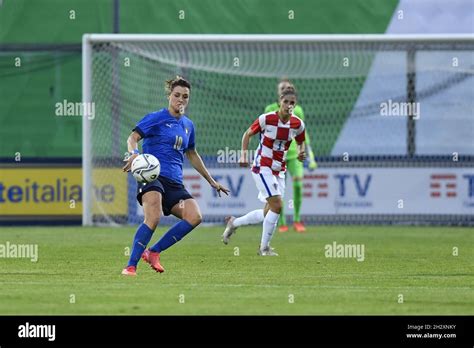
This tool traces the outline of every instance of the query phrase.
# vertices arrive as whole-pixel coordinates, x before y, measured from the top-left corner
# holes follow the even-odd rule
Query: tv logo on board
[[[366,199],[369,191],[372,179],[372,174],[361,175],[357,174],[335,174],[334,177],[338,185],[337,199],[335,201],[335,205],[338,207],[350,207],[363,208],[372,207],[373,203],[369,200]],[[355,196],[351,193],[356,192]]]
[[[467,197],[469,199],[464,201],[464,206],[474,208],[474,174],[466,174],[462,175],[463,179],[467,180]]]
[[[372,176],[371,174],[366,174],[365,179],[361,179],[358,174],[335,174],[334,176],[339,182],[339,197],[345,197],[346,193],[346,180],[351,181],[350,179],[352,178],[353,184],[356,191],[359,197],[365,197],[368,191]]]
[[[245,179],[245,175],[231,175],[228,174],[224,175],[215,175],[213,176],[216,181],[220,182],[230,190],[229,197],[224,196],[231,199],[213,199],[218,197],[217,191],[212,188],[212,200],[207,200],[207,207],[211,209],[243,209],[247,207],[247,197],[239,197],[243,187]]]
[[[468,181],[468,187],[467,196],[470,198],[474,198],[474,174],[470,175],[468,174],[464,174],[463,177],[465,179]]]
[[[462,203],[467,207],[474,207],[474,174],[463,174],[461,178],[467,181],[463,182],[460,182],[458,188],[457,175],[452,173],[438,173],[430,175],[430,197],[434,199],[439,199],[443,198],[452,199],[457,197],[468,198]],[[464,190],[464,183],[467,183],[466,190]]]
[[[358,207],[368,207],[372,206],[372,202],[366,200],[371,184],[372,178],[372,174],[368,174],[364,175],[360,174],[333,174],[334,184],[337,188],[335,206]],[[313,174],[304,176],[305,181],[303,186],[304,190],[304,197],[310,198],[314,195],[320,198],[324,199],[329,197],[329,175],[325,174]]]
[[[186,187],[187,189],[194,198],[200,198],[201,196],[201,187],[200,180],[201,180],[199,175],[185,175],[183,178],[186,183]]]
[[[244,180],[244,175],[239,175],[235,182],[231,175],[215,175],[214,179],[219,182],[225,182],[224,186],[228,186],[226,187],[229,188],[231,196],[236,197],[238,197],[240,193]],[[217,197],[217,194],[216,190],[213,190],[213,197]]]
[[[430,177],[430,196],[435,199],[444,197],[451,198],[455,198],[457,195],[457,178],[456,174],[443,173],[441,174],[432,174]]]
[[[225,182],[224,186],[228,187],[230,191],[231,196],[235,197],[239,196],[244,180],[244,175],[239,175],[235,182],[231,175],[216,175],[212,177],[219,182]],[[193,197],[198,198],[202,197],[201,191],[202,187],[200,182],[202,178],[198,175],[185,175],[183,179],[186,183],[186,187],[190,192]],[[213,197],[218,197],[216,190],[212,189],[212,193]]]
[[[309,198],[313,197],[313,189],[315,186],[316,190],[315,195],[319,198],[328,198],[329,192],[328,174],[312,174],[310,175],[304,175],[304,181],[303,188],[304,190],[303,195],[305,198]],[[312,181],[315,181],[314,186]]]

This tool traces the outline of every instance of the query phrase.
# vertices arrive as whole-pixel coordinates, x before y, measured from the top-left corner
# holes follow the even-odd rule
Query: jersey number
[[[177,136],[176,134],[176,141],[175,139],[174,149],[179,150],[180,150],[181,147],[183,142],[183,138],[181,136]]]

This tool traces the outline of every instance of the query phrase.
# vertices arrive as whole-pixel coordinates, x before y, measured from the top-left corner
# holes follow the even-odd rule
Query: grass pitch
[[[0,315],[30,314],[45,315],[55,314],[80,315],[90,314],[201,315],[262,315],[399,314],[474,314],[474,228],[365,226],[317,226],[308,228],[307,234],[298,234],[292,231],[282,234],[277,232],[272,242],[280,257],[258,257],[256,253],[260,238],[260,227],[241,228],[226,247],[219,239],[224,227],[199,227],[173,247],[162,253],[162,263],[166,270],[163,274],[155,273],[147,264],[139,262],[138,277],[126,277],[119,274],[127,262],[126,248],[131,246],[135,228],[71,228],[67,227],[47,228],[0,228],[0,244],[37,244],[39,257],[36,263],[24,258],[0,258]],[[325,245],[340,244],[364,244],[364,261],[360,262],[353,258],[329,258],[325,256]],[[159,227],[152,240],[152,244],[165,232],[166,227]]]

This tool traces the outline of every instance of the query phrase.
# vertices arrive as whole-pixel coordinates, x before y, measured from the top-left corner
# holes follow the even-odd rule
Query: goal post
[[[82,192],[83,205],[82,214],[82,225],[92,225],[92,172],[92,156],[90,128],[90,119],[83,117],[82,128],[82,183],[83,187]],[[90,34],[83,35],[82,48],[82,103],[90,103],[92,100],[92,87],[92,43],[90,40]]]
[[[462,34],[418,35],[192,35],[116,34],[84,34],[83,39],[83,102],[94,104],[95,114],[83,118],[83,225],[101,224],[112,225],[136,222],[139,208],[136,204],[133,179],[120,171],[127,137],[134,125],[145,115],[167,105],[163,81],[180,73],[191,81],[192,90],[188,113],[196,126],[198,150],[208,166],[229,182],[237,195],[255,195],[233,174],[240,171],[230,158],[221,162],[218,156],[240,149],[241,134],[264,109],[266,105],[276,101],[276,84],[283,76],[294,82],[306,117],[305,121],[319,167],[315,173],[304,170],[309,179],[305,186],[306,207],[303,213],[308,222],[432,222],[472,221],[471,196],[461,197],[461,190],[468,191],[474,154],[472,139],[474,132],[474,36]],[[463,209],[457,213],[454,204],[451,211],[434,208],[401,213],[399,206],[390,200],[398,201],[380,188],[371,193],[372,186],[381,185],[381,178],[388,175],[379,168],[400,170],[408,175],[408,170],[418,170],[419,182],[426,186],[425,198],[416,204],[431,202],[433,192],[446,196],[450,205],[456,197]],[[217,207],[206,201],[205,217],[219,217],[219,209],[228,212],[232,205]],[[455,175],[457,182],[438,182],[434,178]],[[358,168],[357,171],[340,174],[333,168]],[[212,200],[211,196],[196,189],[197,198]],[[430,173],[431,168],[446,168],[442,173]],[[433,184],[447,190],[431,191]],[[326,197],[318,188],[329,187]],[[332,182],[319,183],[318,175]],[[372,210],[363,208],[369,198]],[[447,132],[452,141],[447,142],[443,132]],[[375,168],[365,172],[360,168]],[[353,200],[343,200],[353,194]]]

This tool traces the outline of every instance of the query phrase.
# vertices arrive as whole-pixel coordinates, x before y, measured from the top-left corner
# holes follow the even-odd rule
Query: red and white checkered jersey
[[[286,170],[286,158],[289,146],[294,138],[299,144],[305,141],[305,128],[304,123],[301,119],[294,115],[290,116],[289,120],[285,123],[281,120],[276,112],[270,112],[259,116],[251,126],[251,130],[255,133],[260,133],[260,142],[253,162],[252,171],[256,173],[265,172],[270,172],[274,175],[283,177]]]

